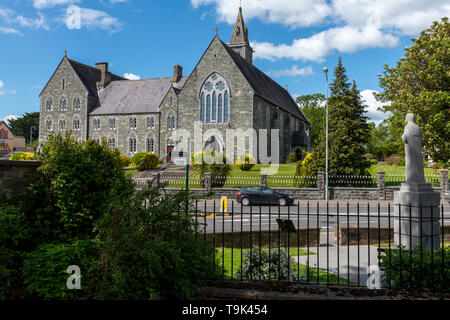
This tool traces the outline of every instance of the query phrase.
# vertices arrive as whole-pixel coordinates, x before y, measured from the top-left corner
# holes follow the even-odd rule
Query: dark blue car
[[[242,187],[238,193],[238,202],[245,206],[252,205],[277,205],[284,206],[292,204],[294,200],[292,196],[277,192],[267,187]]]

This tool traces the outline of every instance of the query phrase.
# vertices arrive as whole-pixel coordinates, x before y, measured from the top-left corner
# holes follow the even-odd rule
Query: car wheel
[[[241,202],[242,202],[242,205],[247,206],[251,205],[250,204],[250,200],[247,198],[243,198]]]
[[[286,206],[287,202],[286,199],[282,198],[280,198],[279,201],[278,200],[280,206]]]

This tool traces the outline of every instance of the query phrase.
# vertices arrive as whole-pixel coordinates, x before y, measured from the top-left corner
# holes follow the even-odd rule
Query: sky
[[[388,116],[377,109],[381,104],[374,99],[372,92],[381,90],[378,75],[382,73],[385,65],[394,66],[404,54],[404,48],[412,45],[411,38],[415,38],[434,21],[450,15],[450,2],[445,0],[158,0],[0,0],[0,120],[19,116],[27,112],[39,112],[39,95],[67,50],[68,58],[93,66],[98,62],[110,62],[110,72],[132,79],[141,79],[173,76],[173,65],[182,65],[185,76],[190,74],[213,38],[217,27],[219,36],[225,43],[229,42],[241,1],[246,25],[249,31],[249,38],[254,50],[254,65],[288,89],[293,97],[316,93],[326,94],[326,80],[323,68],[328,67],[330,82],[340,55],[350,80],[355,80],[368,107],[368,116],[372,121],[379,122]]]

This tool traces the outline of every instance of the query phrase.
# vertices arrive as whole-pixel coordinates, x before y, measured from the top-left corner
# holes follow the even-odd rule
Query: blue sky
[[[91,65],[101,61],[109,62],[111,72],[141,79],[172,76],[174,64],[180,64],[184,69],[184,74],[190,74],[213,37],[215,27],[219,28],[219,37],[225,42],[229,41],[238,10],[240,0],[10,0],[0,0],[0,119],[29,112],[39,111],[39,93],[51,76],[67,49],[69,58]],[[349,78],[356,81],[369,107],[369,116],[375,121],[387,116],[375,110],[379,104],[370,96],[373,90],[380,91],[377,75],[383,71],[384,64],[393,65],[404,55],[404,47],[411,45],[410,38],[418,36],[420,31],[430,26],[433,21],[449,15],[450,5],[448,1],[432,0],[243,0],[244,17],[255,53],[254,64],[283,86],[288,85],[289,92],[294,96],[319,92],[325,94],[325,78],[322,70],[326,65],[330,70],[330,79],[339,56],[342,56]],[[74,29],[68,12],[81,12],[80,29]]]

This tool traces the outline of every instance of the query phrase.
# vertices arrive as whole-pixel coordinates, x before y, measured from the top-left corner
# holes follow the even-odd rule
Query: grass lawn
[[[393,167],[395,166],[381,165],[372,165],[369,169],[370,176],[371,175],[376,177],[377,175],[377,171],[385,171],[386,175],[404,175],[405,173],[405,167],[403,166],[399,166]],[[439,174],[439,170],[437,170],[430,168],[424,168],[425,174],[426,175]]]
[[[224,278],[232,278],[232,274],[234,274],[240,270],[241,266],[241,252],[240,248],[231,250],[231,248],[224,248],[224,250],[221,248],[216,248],[216,258],[219,263],[220,269],[218,270],[222,270],[222,266],[224,266]],[[309,269],[306,265],[294,263],[294,272],[304,276],[306,280],[309,271],[309,282],[313,282],[326,283],[327,281],[327,272],[320,270],[317,274],[317,268],[309,267]],[[295,248],[289,248],[290,256],[303,256],[309,254],[306,250]],[[328,272],[329,283],[337,283],[338,277],[334,274]],[[345,284],[347,283],[347,279],[340,278],[339,282]],[[314,255],[316,254],[310,251],[309,255]],[[233,265],[232,267],[231,258],[233,255]],[[249,251],[249,249],[245,249],[242,251]],[[238,279],[235,275],[233,279]],[[280,249],[284,251],[284,248]],[[252,249],[257,251],[258,249]],[[224,262],[222,265],[222,261]]]

